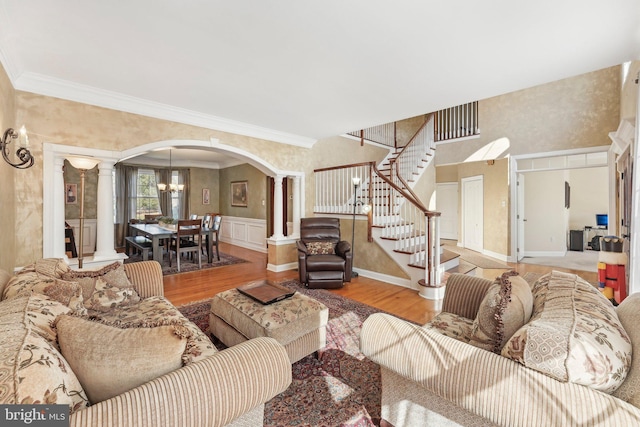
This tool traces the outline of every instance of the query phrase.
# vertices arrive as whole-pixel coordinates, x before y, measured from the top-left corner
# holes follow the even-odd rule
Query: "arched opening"
[[[43,202],[43,257],[51,257],[66,258],[64,228],[65,218],[63,165],[66,157],[71,155],[92,157],[100,160],[98,167],[97,203],[99,207],[97,214],[96,248],[93,259],[87,259],[84,265],[101,264],[124,258],[123,254],[117,253],[114,244],[114,207],[113,176],[116,163],[123,162],[160,150],[171,148],[180,148],[207,151],[211,153],[219,153],[234,158],[238,162],[247,164],[279,182],[288,177],[295,179],[299,182],[304,179],[303,173],[296,171],[281,171],[263,159],[250,152],[234,147],[222,144],[213,139],[209,141],[189,140],[167,140],[154,142],[118,152],[45,143],[43,149],[43,188],[45,197]],[[265,252],[267,237],[271,240],[281,240],[285,238],[282,228],[276,226],[270,235],[266,236],[266,226],[262,236],[249,229],[245,235],[263,245]],[[272,200],[273,206],[269,206],[265,201],[261,208],[266,212],[273,212],[275,223],[281,223],[283,214],[282,203],[284,195],[280,194]],[[298,217],[303,210],[304,199],[301,185],[294,185],[296,193],[292,195],[293,213],[297,212]],[[199,160],[192,163],[202,166]]]

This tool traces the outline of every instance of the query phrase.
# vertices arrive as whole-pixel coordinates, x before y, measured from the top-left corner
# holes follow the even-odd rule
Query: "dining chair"
[[[202,219],[202,227],[205,228],[211,228],[212,224],[211,222],[212,218],[213,217],[209,214],[205,214]]]
[[[158,223],[158,218],[159,218],[163,215],[159,214],[145,214],[144,218],[144,222],[149,224],[153,224]]]
[[[213,234],[215,241],[211,242],[211,246],[215,245],[216,251],[216,256],[218,261],[220,261],[219,248],[219,244],[221,225],[222,215],[215,215],[212,220],[210,228],[212,228],[215,232]],[[208,240],[209,238],[209,234],[207,234],[207,242],[206,246],[208,251],[210,245]]]
[[[193,252],[198,254],[198,268],[201,268],[201,253],[202,249],[201,226],[201,220],[197,219],[195,220],[179,220],[177,226],[175,236],[172,236],[169,246],[169,265],[171,268],[172,262],[172,255],[174,251],[176,255],[178,271],[181,271],[180,259],[182,254]]]

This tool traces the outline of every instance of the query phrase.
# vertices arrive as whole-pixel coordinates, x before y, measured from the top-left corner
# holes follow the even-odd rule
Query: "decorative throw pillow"
[[[14,276],[5,287],[4,292],[4,299],[8,299],[33,293],[38,293],[46,295],[70,308],[74,312],[78,314],[86,314],[86,309],[83,303],[83,296],[82,289],[78,283],[44,276],[36,272],[29,272]]]
[[[62,276],[66,280],[70,280],[77,281],[82,287],[86,307],[91,309],[89,301],[91,301],[96,288],[98,278],[100,278],[105,282],[117,288],[130,290],[129,296],[115,305],[135,304],[141,300],[133,285],[129,280],[122,264],[117,261],[113,263],[96,270],[80,271],[70,270]],[[100,291],[104,291],[103,287]]]
[[[48,277],[61,279],[64,274],[69,271],[69,265],[61,258],[43,258],[30,265],[24,267],[16,273],[17,275],[27,273],[35,272]]]
[[[105,311],[109,311],[116,307],[123,306],[127,306],[139,302],[140,299],[136,291],[132,288],[120,288],[109,283],[102,278],[99,277],[95,279],[94,291],[91,296],[84,301],[84,306],[90,310],[105,312]]]
[[[324,242],[310,242],[306,243],[307,252],[309,255],[328,254],[335,254],[335,243],[323,241]]]
[[[152,328],[143,328],[121,329],[77,317],[61,315],[56,324],[59,342],[62,353],[77,376],[92,404],[111,398],[161,376],[180,368],[182,364],[181,358],[186,346],[186,340],[183,336],[184,328],[179,326],[163,326]]]
[[[26,314],[33,297],[18,297],[0,302],[0,360],[0,404],[68,404],[72,413],[87,406],[88,401],[80,383],[67,362],[56,348],[32,329],[31,321]]]
[[[472,334],[473,326],[473,321],[462,316],[447,312],[441,312],[425,325],[422,327],[429,329],[434,329],[444,335],[462,342],[468,343]]]
[[[514,334],[502,350],[502,355],[549,376],[563,382],[571,382],[583,385],[611,394],[624,382],[631,365],[632,344],[620,321],[613,306],[595,287],[574,274],[553,271],[539,279],[534,286],[533,291],[535,303],[531,321]]]
[[[153,296],[141,300],[140,303],[105,312],[91,312],[91,319],[101,323],[120,328],[147,328],[171,325],[182,325],[191,333],[187,338],[187,345],[182,358],[183,366],[204,359],[218,351],[204,332],[195,324],[187,320],[178,309],[162,296]]]
[[[521,327],[528,322],[531,316],[533,307],[533,298],[529,284],[519,276],[517,272],[509,271],[501,275],[487,291],[474,320],[469,344],[499,354],[507,340]]]
[[[28,298],[28,303],[26,317],[25,319],[34,331],[47,340],[53,346],[58,350],[57,335],[56,330],[51,326],[59,315],[71,313],[71,309],[63,304],[45,295],[33,293]]]

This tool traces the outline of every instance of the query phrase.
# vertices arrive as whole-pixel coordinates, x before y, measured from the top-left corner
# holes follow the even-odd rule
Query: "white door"
[[[517,214],[516,212],[517,220],[517,234],[516,251],[517,261],[521,261],[524,256],[525,250],[525,227],[526,223],[525,212],[525,194],[524,190],[525,186],[525,174],[519,174],[517,178]]]
[[[436,187],[436,210],[441,213],[440,222],[440,237],[443,239],[447,239],[458,240],[458,182],[452,182],[450,183],[438,183]]]
[[[484,199],[483,190],[483,176],[476,176],[462,179],[462,215],[463,237],[463,246],[469,249],[482,252],[483,248],[483,203]]]

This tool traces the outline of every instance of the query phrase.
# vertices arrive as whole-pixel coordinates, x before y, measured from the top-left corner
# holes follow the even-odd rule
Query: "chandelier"
[[[172,149],[170,149],[169,168],[169,183],[158,183],[157,185],[159,192],[169,192],[173,193],[178,192],[182,192],[184,189],[184,184],[175,184],[171,183],[172,179]]]

